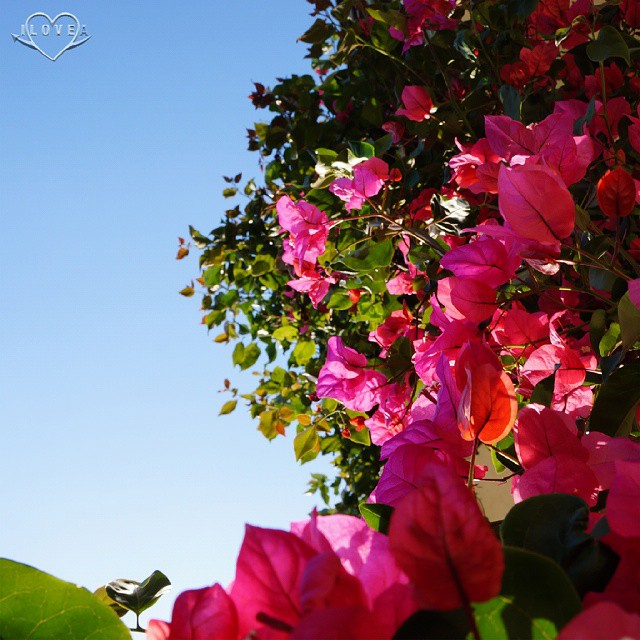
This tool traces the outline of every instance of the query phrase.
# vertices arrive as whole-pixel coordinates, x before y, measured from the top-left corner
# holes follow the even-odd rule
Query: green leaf
[[[294,442],[294,449],[296,460],[306,462],[309,458],[309,454],[315,454],[311,457],[315,457],[320,450],[320,446],[318,434],[314,426],[311,425],[296,435]]]
[[[171,589],[171,583],[167,577],[160,571],[156,570],[141,583],[132,580],[124,579],[118,579],[108,583],[105,587],[107,594],[117,603],[138,615],[150,607],[165,593]]]
[[[223,197],[228,198],[230,198],[236,195],[238,191],[237,188],[233,187],[234,188],[228,188],[224,189],[222,193]]]
[[[521,121],[521,107],[522,99],[518,91],[513,87],[509,85],[502,85],[498,91],[498,95],[503,107],[505,115],[517,121]]]
[[[381,242],[373,242],[349,255],[342,258],[342,262],[350,269],[357,271],[370,271],[378,267],[388,266],[392,259],[395,250],[391,239],[386,239]]]
[[[276,329],[273,333],[273,338],[281,342],[284,341],[292,342],[295,341],[299,334],[298,330],[295,326],[291,325],[284,325]]]
[[[240,367],[242,370],[246,370],[255,364],[259,357],[261,353],[259,347],[255,343],[251,343],[246,347],[244,349],[244,356],[242,362],[240,363]]]
[[[225,402],[221,409],[219,413],[219,415],[226,415],[232,413],[236,408],[237,404],[237,400],[232,400]]]
[[[364,502],[359,504],[359,511],[369,527],[376,531],[386,535],[388,532],[391,516],[394,510],[392,506],[376,503],[368,503]]]
[[[615,348],[619,340],[621,331],[619,323],[611,323],[608,329],[603,336],[599,343],[598,350],[602,357],[608,356]]]
[[[556,563],[541,555],[517,548],[505,547],[505,571],[500,595],[484,603],[473,605],[479,633],[482,638],[510,639],[551,640],[555,638],[558,631],[580,612],[581,604],[577,593],[566,575]]]
[[[518,19],[522,20],[528,17],[536,8],[540,0],[507,0],[506,6],[508,15],[517,17]]]
[[[359,444],[369,447],[371,445],[371,441],[369,429],[365,428],[360,430],[351,430],[348,439],[353,442]]]
[[[35,640],[129,640],[131,636],[127,628],[110,607],[84,588],[61,580],[29,566],[5,559],[0,559],[0,637],[9,640],[24,638]]]
[[[631,301],[628,291],[620,300],[618,304],[618,317],[623,346],[626,350],[633,346],[640,337],[640,309]]]
[[[106,591],[106,586],[101,586],[92,594],[102,602],[111,608],[115,612],[118,617],[123,617],[129,611],[110,598]]]
[[[245,348],[244,343],[238,342],[235,347],[232,354],[232,361],[234,365],[241,366],[245,356]]]
[[[615,57],[622,58],[630,65],[630,56],[629,49],[623,37],[613,26],[605,25],[599,30],[596,40],[587,45],[586,50],[587,56],[594,62],[602,62],[610,58]]]
[[[640,400],[640,361],[635,361],[613,371],[602,386],[596,398],[589,422],[589,430],[598,431],[612,436],[629,435],[625,432],[630,426],[630,414],[634,413]]]
[[[555,371],[553,374],[542,380],[534,387],[530,400],[533,403],[541,404],[548,407],[550,406],[552,401],[555,383]]]
[[[299,39],[301,41],[310,44],[319,44],[325,41],[333,31],[330,25],[320,18],[318,18],[313,24]]]
[[[375,156],[375,146],[367,142],[356,141],[354,142],[349,142],[349,147],[355,156],[359,158],[363,157],[368,159]]]
[[[563,567],[579,594],[583,596],[589,591],[602,591],[610,580],[618,564],[618,558],[612,550],[587,533],[589,514],[588,505],[579,497],[566,494],[553,494],[532,497],[514,506],[508,513],[500,529],[501,538],[505,545],[522,548],[545,556],[553,560]]]
[[[606,311],[599,309],[594,311],[591,317],[590,324],[590,339],[591,345],[594,351],[598,351],[600,342],[606,332]]]
[[[353,303],[347,293],[343,291],[336,291],[331,295],[327,304],[327,309],[342,310],[346,310],[352,307]]]
[[[193,296],[195,292],[193,287],[192,286],[188,286],[179,291],[179,294],[185,297],[191,297]]]
[[[312,359],[316,351],[316,344],[307,340],[302,341],[299,341],[293,351],[293,360],[300,366],[304,366]]]

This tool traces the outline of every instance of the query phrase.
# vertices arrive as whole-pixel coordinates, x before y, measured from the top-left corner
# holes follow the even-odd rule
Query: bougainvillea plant
[[[333,456],[336,479],[315,475],[311,483],[328,507],[287,532],[248,527],[232,585],[185,592],[177,599],[171,623],[152,622],[150,638],[640,638],[640,216],[640,2],[574,0],[393,0],[384,2],[312,0],[314,23],[300,39],[308,44],[313,74],[282,79],[270,90],[257,83],[251,101],[271,117],[249,131],[249,146],[260,154],[263,178],[243,188],[249,203],[227,210],[222,224],[206,236],[191,228],[191,240],[201,251],[204,325],[222,328],[215,341],[234,341],[233,360],[242,370],[261,366],[259,386],[243,396],[267,439],[292,435],[296,458],[304,463],[321,453]],[[504,488],[512,505],[498,520],[485,518],[490,506],[477,500],[487,482]],[[232,397],[222,413],[236,409],[238,391],[225,383]],[[224,191],[229,198],[239,195],[240,175]],[[181,241],[179,259],[188,253],[190,244]]]

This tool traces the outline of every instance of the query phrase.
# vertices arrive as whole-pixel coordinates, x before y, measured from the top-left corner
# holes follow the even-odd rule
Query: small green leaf
[[[235,347],[232,354],[232,361],[234,365],[241,366],[244,360],[245,352],[245,348],[243,343],[238,342]]]
[[[291,325],[284,325],[276,329],[273,333],[273,339],[280,341],[278,342],[287,341],[291,342],[295,341],[299,334],[299,330],[295,326]]]
[[[587,56],[594,62],[602,62],[610,58],[616,57],[624,59],[630,65],[630,56],[629,49],[623,37],[613,26],[605,25],[599,30],[596,40],[587,45],[586,50]]]
[[[503,106],[504,112],[505,114],[514,120],[519,121],[521,120],[521,107],[522,99],[517,89],[509,85],[502,85],[498,91],[498,95]]]
[[[156,570],[141,583],[132,580],[124,579],[118,579],[108,583],[105,587],[107,593],[109,597],[122,606],[138,615],[150,607],[165,593],[170,590],[171,584],[168,578],[161,571]]]
[[[630,414],[635,412],[637,406],[640,401],[640,361],[636,361],[613,370],[599,391],[589,421],[589,429],[612,436],[629,435],[623,431],[630,426],[629,418]]]
[[[602,357],[608,356],[615,348],[619,340],[621,331],[619,323],[611,323],[608,329],[605,333],[600,341],[598,348],[599,352]]]
[[[225,188],[222,193],[223,197],[228,198],[230,198],[236,195],[238,191],[237,188]]]
[[[311,425],[296,435],[294,442],[294,449],[296,460],[306,462],[309,454],[317,454],[320,450],[320,445],[318,435],[315,427]]]
[[[633,346],[640,337],[640,309],[631,301],[628,291],[620,300],[618,304],[618,317],[623,348],[628,349]]]
[[[195,292],[194,287],[190,286],[188,286],[179,291],[179,293],[185,297],[191,297],[193,296]]]
[[[357,141],[353,142],[349,142],[349,147],[355,156],[359,158],[371,158],[375,156],[376,151],[374,145],[367,142]]]
[[[364,502],[359,505],[360,513],[369,526],[374,530],[384,534],[388,534],[388,530],[392,513],[393,513],[394,509],[393,507],[388,505],[375,503],[368,503]]]
[[[316,344],[307,340],[302,341],[299,341],[293,351],[293,358],[298,366],[304,366],[312,359],[316,351]]]
[[[244,348],[244,355],[239,367],[243,370],[246,370],[255,364],[259,357],[261,353],[259,347],[254,343],[250,344]]]
[[[313,24],[299,39],[301,41],[310,44],[319,44],[325,41],[333,31],[330,25],[320,18],[318,18]]]
[[[0,559],[0,638],[13,639],[28,638],[34,640],[130,640],[131,636],[128,629],[109,606],[84,588],[61,580],[32,567],[5,559]]]
[[[232,400],[225,402],[221,409],[219,413],[219,415],[226,415],[232,413],[236,408],[237,404],[237,400]]]

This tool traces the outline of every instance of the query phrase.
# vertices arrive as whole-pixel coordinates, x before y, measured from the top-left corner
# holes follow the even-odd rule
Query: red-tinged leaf
[[[456,380],[461,396],[458,412],[458,425],[463,438],[470,441],[477,440],[489,444],[494,444],[504,438],[513,427],[517,414],[517,401],[514,387],[508,375],[502,370],[502,366],[498,358],[486,344],[478,342],[469,342],[461,350],[457,360],[455,370]]]
[[[633,462],[615,461],[615,468],[616,474],[613,480],[607,501],[607,516],[611,529],[623,537],[632,538],[640,538],[640,462]]]
[[[422,484],[398,504],[391,520],[389,538],[392,552],[398,563],[419,590],[428,609],[452,610],[471,602],[483,602],[499,594],[504,570],[504,559],[501,546],[481,512],[471,492],[460,478],[444,465],[430,465],[423,470]]]
[[[556,640],[602,640],[606,638],[611,638],[633,640],[640,638],[640,615],[628,612],[613,602],[601,602],[584,610],[569,622],[561,631]]]
[[[589,454],[578,438],[575,422],[564,413],[550,409],[541,405],[531,404],[522,409],[519,414],[514,431],[516,452],[521,463],[525,469],[530,468],[548,457],[562,453],[583,462],[587,461]]]
[[[231,596],[238,610],[240,637],[245,637],[253,631],[262,627],[265,623],[258,620],[280,621],[280,628],[295,627],[301,615],[300,597],[302,577],[307,563],[316,554],[308,545],[291,533],[275,530],[259,528],[247,525],[245,535],[236,566],[236,577],[231,590]],[[273,622],[266,625],[274,628]]]
[[[535,46],[533,49],[522,48],[520,52],[520,58],[527,68],[531,76],[540,76],[545,74],[550,68],[557,56],[559,51],[558,47],[553,42],[546,42]]]
[[[598,182],[596,194],[598,203],[602,211],[609,217],[621,217],[628,216],[635,206],[636,194],[636,189],[634,181],[629,173],[620,166],[607,172]]]
[[[512,493],[516,502],[520,502],[532,496],[551,493],[562,493],[575,495],[583,499],[592,508],[597,501],[599,483],[594,473],[586,463],[566,455],[555,455],[543,460],[526,471],[523,475],[514,477],[512,484]]]
[[[177,253],[176,260],[180,260],[184,258],[189,255],[189,250],[186,246],[181,246],[178,251]]]
[[[559,176],[548,167],[537,165],[520,165],[509,168],[501,166],[498,179],[500,213],[513,231],[520,237],[548,244],[554,244],[570,235],[575,226],[575,205],[572,197]]]
[[[234,603],[226,592],[218,583],[211,587],[186,591],[180,594],[176,600],[174,605],[171,624],[171,638],[180,638],[216,640],[225,640],[238,637],[238,617]]]

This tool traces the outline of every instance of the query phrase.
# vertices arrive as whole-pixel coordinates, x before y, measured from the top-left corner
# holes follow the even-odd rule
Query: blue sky
[[[317,499],[303,495],[310,471],[326,468],[321,464],[299,467],[294,460],[291,436],[271,444],[262,438],[243,409],[222,419],[216,416],[226,397],[217,392],[226,376],[249,387],[253,380],[231,369],[229,350],[214,344],[201,326],[197,301],[176,294],[198,270],[195,257],[176,263],[177,238],[192,224],[205,232],[214,227],[224,206],[222,174],[258,175],[256,155],[246,151],[246,130],[258,116],[247,98],[254,80],[270,84],[276,76],[306,72],[305,46],[295,41],[312,21],[305,0],[264,0],[165,2],[50,1],[3,0],[0,16],[0,289],[3,301],[0,322],[0,458],[0,554],[92,588],[117,577],[141,579],[158,567],[174,581],[174,592],[148,613],[167,618],[174,597],[183,589],[231,580],[244,523],[283,527],[309,512]],[[10,39],[29,14],[71,11],[85,24],[93,39],[52,62]]]

